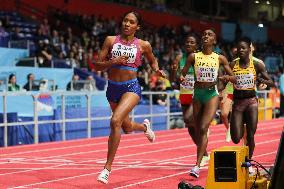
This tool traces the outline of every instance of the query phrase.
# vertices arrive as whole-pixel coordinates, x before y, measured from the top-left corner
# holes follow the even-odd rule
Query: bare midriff
[[[137,73],[134,71],[128,70],[124,70],[113,68],[109,70],[109,80],[116,82],[122,82],[130,80],[137,78]]]
[[[194,88],[209,88],[217,84],[215,83],[217,82],[201,82],[195,81]]]

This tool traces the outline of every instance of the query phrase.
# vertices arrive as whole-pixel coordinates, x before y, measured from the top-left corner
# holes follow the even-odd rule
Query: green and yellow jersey
[[[195,80],[199,82],[217,82],[218,77],[219,61],[219,54],[213,52],[209,55],[202,54],[204,53],[202,52],[197,52],[199,53],[195,53],[195,62],[194,66],[195,76]]]

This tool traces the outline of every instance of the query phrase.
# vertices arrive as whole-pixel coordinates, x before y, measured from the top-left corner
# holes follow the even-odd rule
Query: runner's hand
[[[265,83],[266,80],[260,77],[256,80],[258,80],[259,84],[258,86],[260,90],[263,90],[267,88],[267,85]]]
[[[225,83],[229,81],[230,81],[230,76],[228,75],[224,75],[217,78],[220,79],[218,80],[225,82]]]
[[[180,79],[180,83],[183,83],[185,81],[185,77],[181,74],[180,78],[178,79]]]
[[[113,64],[126,64],[128,60],[128,56],[121,56],[114,58],[110,60],[110,63]]]
[[[263,83],[260,83],[259,87],[258,85],[259,89],[260,90],[265,90],[267,87],[267,85]]]

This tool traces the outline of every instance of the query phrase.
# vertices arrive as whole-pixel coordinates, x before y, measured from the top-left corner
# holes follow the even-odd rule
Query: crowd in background
[[[115,35],[119,33],[120,27],[120,18],[106,19],[100,16],[77,14],[70,14],[67,12],[57,10],[52,13],[55,25],[49,25],[51,35],[50,42],[55,40],[53,33],[56,32],[62,40],[66,41],[64,48],[58,49],[52,53],[56,56],[60,55],[59,58],[66,58],[74,66],[94,72],[93,63],[97,61],[100,48],[106,35]],[[190,25],[185,24],[177,28],[167,25],[159,28],[148,25],[142,25],[142,32],[138,32],[138,37],[150,42],[153,48],[153,52],[158,59],[161,68],[167,71],[167,74],[169,74],[171,64],[176,55],[183,51],[184,39],[189,33],[194,33],[198,36],[201,36]],[[157,90],[157,86],[159,86],[161,82],[165,84],[164,88],[168,88],[171,87],[169,83],[164,81],[160,81],[151,71],[150,67],[146,64],[139,69],[138,77],[144,90]],[[283,57],[284,48],[284,44],[277,44],[268,42],[264,44],[255,44],[256,47],[255,56],[263,60],[267,56]],[[230,60],[232,60],[232,55],[231,50],[236,44],[223,41],[220,35],[216,46],[216,50],[225,55]],[[107,78],[107,72],[96,72],[96,74],[104,78]],[[279,77],[279,72],[271,73],[273,78],[277,80]]]
[[[48,18],[44,19],[42,23],[39,23],[33,38],[36,45],[35,52],[30,55],[37,57],[38,67],[50,67],[52,59],[58,59],[65,60],[64,63],[72,67],[87,71],[96,75],[107,80],[108,76],[106,71],[102,72],[94,70],[94,64],[98,59],[98,55],[103,41],[107,35],[115,35],[119,33],[120,27],[120,18],[107,19],[100,16],[80,14],[71,14],[65,11],[59,10],[52,10]],[[177,54],[183,52],[184,40],[187,34],[194,33],[198,36],[201,36],[190,25],[184,24],[177,28],[167,25],[159,28],[148,25],[143,25],[142,31],[138,33],[138,37],[150,42],[153,48],[153,51],[158,60],[160,68],[166,71],[168,76],[170,72],[170,65]],[[144,64],[138,71],[138,79],[143,89],[154,91],[172,89],[176,87],[167,80],[159,78],[152,72],[148,64]],[[284,49],[284,44],[277,44],[268,42],[264,44],[256,44],[255,56],[263,60],[267,56],[283,57]],[[222,40],[220,35],[215,49],[226,56],[228,60],[232,60],[232,55],[231,50],[235,43],[229,43]],[[22,38],[23,34],[21,30],[17,27],[9,27],[9,18],[6,18],[1,22],[4,29],[9,32],[12,40],[18,40]],[[270,73],[277,84],[280,72]],[[156,4],[160,5],[164,2],[156,0]],[[143,7],[148,5],[142,1],[134,1],[144,4]],[[283,62],[278,67],[283,67]],[[70,86],[65,87],[70,90]],[[127,1],[128,4],[133,1]]]

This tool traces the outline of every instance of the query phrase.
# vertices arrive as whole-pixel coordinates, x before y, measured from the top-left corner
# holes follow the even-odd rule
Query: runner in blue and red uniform
[[[137,79],[137,69],[142,63],[141,59],[142,53],[148,61],[151,67],[158,76],[165,77],[165,73],[161,70],[159,68],[157,60],[153,55],[152,48],[149,42],[136,38],[135,35],[136,31],[140,29],[141,25],[141,16],[137,13],[132,11],[125,14],[122,21],[122,31],[120,35],[106,37],[101,51],[99,55],[99,60],[95,65],[95,70],[104,70],[108,69],[109,79],[106,94],[108,100],[113,113],[110,122],[111,131],[108,142],[108,149],[107,160],[103,170],[99,175],[97,179],[100,182],[107,184],[111,170],[111,167],[120,142],[121,134],[121,128],[127,133],[137,130],[144,131],[149,141],[154,143],[155,135],[151,129],[149,120],[145,119],[143,123],[132,122],[128,115],[138,103],[141,97],[141,88]],[[107,61],[107,55],[111,58]]]

